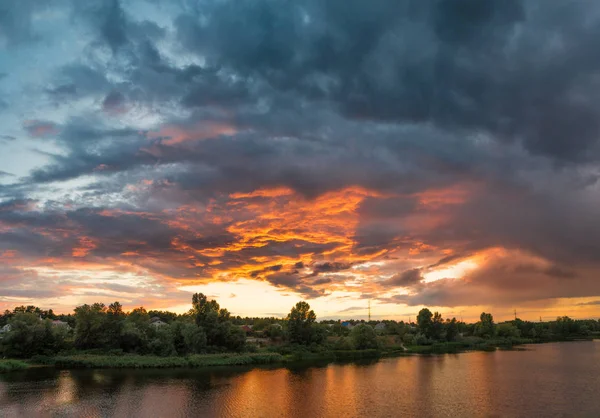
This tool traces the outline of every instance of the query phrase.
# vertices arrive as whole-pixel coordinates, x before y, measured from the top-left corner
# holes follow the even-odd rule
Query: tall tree
[[[230,314],[228,310],[220,307],[216,300],[208,300],[207,296],[202,293],[197,293],[192,296],[192,306],[191,314],[193,315],[196,325],[202,329],[206,336],[206,345],[234,350],[241,350],[245,344],[245,335],[241,330],[236,327],[232,327],[230,320]]]
[[[446,325],[446,340],[449,341],[454,341],[454,340],[458,335],[458,324],[456,320],[456,318],[452,318],[452,320],[447,320]]]
[[[488,313],[482,312],[480,316],[480,322],[476,324],[475,332],[477,336],[489,338],[495,336],[495,326],[492,314]]]
[[[106,335],[106,344],[114,348],[120,347],[122,341],[120,341],[125,319],[126,316],[120,303],[117,301],[108,306],[106,317],[105,333]]]
[[[290,341],[299,344],[308,344],[311,342],[312,326],[316,320],[316,315],[308,303],[301,301],[296,304],[291,310],[287,317],[288,323],[288,329]]]
[[[430,335],[427,336],[436,340],[437,340],[441,339],[444,328],[444,325],[442,316],[439,312],[435,312],[433,316],[431,327]]]
[[[100,303],[95,303],[92,305],[85,304],[75,308],[75,318],[76,322],[75,335],[75,345],[80,348],[97,348],[102,347],[107,343],[106,326],[106,308],[104,304]]]
[[[429,309],[424,308],[419,311],[417,318],[417,325],[421,333],[426,336],[429,337],[431,333],[432,325],[432,319],[433,315]]]

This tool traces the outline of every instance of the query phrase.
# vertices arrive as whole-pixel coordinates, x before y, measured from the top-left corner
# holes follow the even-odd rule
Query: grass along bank
[[[194,368],[222,366],[243,366],[277,364],[283,365],[287,364],[311,362],[340,362],[408,355],[456,353],[474,350],[482,350],[487,351],[496,347],[507,347],[503,345],[485,346],[479,346],[451,343],[441,343],[428,346],[389,347],[385,349],[345,350],[332,350],[313,352],[304,349],[285,351],[284,354],[275,352],[241,353],[207,354],[200,354],[185,356],[173,356],[163,357],[147,355],[126,354],[122,355],[100,354],[82,354],[62,355],[50,357],[42,356],[37,356],[29,360],[30,364],[46,365],[64,369],[87,368]],[[14,361],[22,364],[27,368],[26,362]]]
[[[144,355],[103,355],[81,354],[51,357],[37,356],[32,359],[32,363],[43,364],[63,368],[192,368],[218,366],[255,365],[279,363],[285,361],[284,357],[276,353],[248,353],[246,354],[217,354],[193,355],[182,357],[173,356],[169,357],[163,357]]]
[[[366,359],[376,359],[384,357],[393,357],[409,355],[436,355],[468,352],[469,351],[493,351],[497,349],[509,349],[515,346],[534,343],[529,339],[497,339],[493,341],[470,341],[437,343],[430,345],[389,346],[382,349],[344,350],[327,350],[311,351],[303,347],[289,347],[280,353],[264,351],[256,353],[198,354],[186,356],[170,356],[164,357],[148,355],[126,354],[95,354],[87,353],[52,356],[36,356],[27,361],[11,360],[0,360],[0,372],[23,370],[34,365],[42,365],[66,369],[89,368],[113,368],[118,369],[133,368],[195,368],[225,366],[284,365],[312,362],[318,363],[325,362],[348,362]]]
[[[348,361],[366,358],[379,358],[382,353],[378,350],[348,350],[344,351],[333,351],[313,353],[305,351],[283,355],[279,353],[268,352],[252,353],[203,354],[184,356],[174,356],[164,357],[132,354],[118,355],[78,354],[70,355],[62,355],[50,357],[42,356],[36,356],[29,361],[33,364],[39,364],[67,369],[80,368],[195,368],[221,366],[245,366],[252,365],[285,364],[309,361]]]
[[[17,360],[0,360],[0,373],[4,373],[21,370],[24,370],[30,367],[29,364],[23,361]]]

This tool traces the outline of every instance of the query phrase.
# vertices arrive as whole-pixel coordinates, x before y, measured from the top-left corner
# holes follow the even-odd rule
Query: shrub
[[[14,360],[0,360],[0,373],[5,373],[13,371],[23,370],[28,368],[29,366],[28,364],[22,361]]]
[[[351,332],[351,338],[353,342],[355,348],[360,350],[367,349],[374,349],[378,348],[378,343],[377,336],[373,328],[369,325],[361,324],[354,327]]]

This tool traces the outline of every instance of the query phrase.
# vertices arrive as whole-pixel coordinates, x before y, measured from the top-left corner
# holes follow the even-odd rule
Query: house
[[[354,326],[352,323],[348,322],[343,322],[342,321],[341,326],[346,328],[350,330],[355,327]]]
[[[0,334],[5,333],[11,331],[12,328],[10,324],[7,324],[2,327],[0,327]]]
[[[376,332],[381,332],[385,331],[386,325],[384,323],[380,322],[381,323],[377,323],[374,328]]]
[[[156,328],[162,327],[163,326],[168,325],[167,323],[163,321],[158,317],[152,317],[150,320],[150,325],[155,327]]]
[[[253,325],[243,325],[242,324],[241,329],[247,333],[251,332],[253,327],[251,326]]]
[[[256,346],[263,347],[269,345],[270,341],[268,338],[246,337],[246,343],[249,344],[258,345]]]
[[[71,328],[68,323],[60,320],[53,320],[52,322],[52,326],[55,327],[66,327],[64,328],[69,329]]]

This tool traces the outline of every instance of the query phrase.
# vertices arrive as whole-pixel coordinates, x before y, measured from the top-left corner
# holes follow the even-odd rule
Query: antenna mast
[[[369,299],[368,306],[368,320],[370,323],[371,319],[371,303]]]

